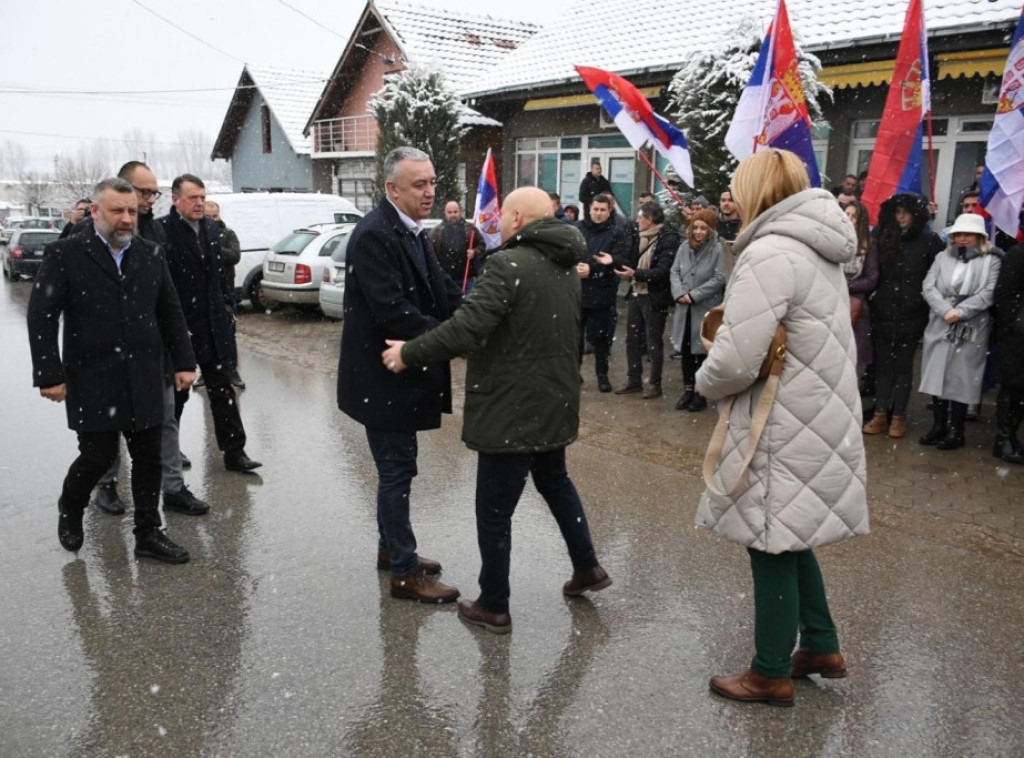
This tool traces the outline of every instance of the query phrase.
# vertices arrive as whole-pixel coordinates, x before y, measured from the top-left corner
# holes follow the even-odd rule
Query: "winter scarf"
[[[663,226],[659,224],[639,233],[639,250],[641,254],[636,269],[649,269],[654,252],[652,245]],[[648,282],[639,282],[634,280],[633,285],[633,290],[636,295],[649,294]]]

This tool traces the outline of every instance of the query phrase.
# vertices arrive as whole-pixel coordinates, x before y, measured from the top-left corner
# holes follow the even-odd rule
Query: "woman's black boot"
[[[920,444],[928,446],[936,445],[947,436],[949,401],[943,400],[933,396],[932,408],[933,416],[933,427],[920,438]]]
[[[949,422],[949,427],[946,436],[936,444],[937,449],[944,450],[953,450],[963,447],[965,443],[965,439],[964,430],[967,412],[967,404],[961,403],[954,401],[950,401]]]

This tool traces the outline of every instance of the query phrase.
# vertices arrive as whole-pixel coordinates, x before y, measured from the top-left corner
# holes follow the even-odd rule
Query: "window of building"
[[[270,111],[268,105],[262,105],[260,110],[262,131],[262,149],[263,153],[272,153],[272,140]]]

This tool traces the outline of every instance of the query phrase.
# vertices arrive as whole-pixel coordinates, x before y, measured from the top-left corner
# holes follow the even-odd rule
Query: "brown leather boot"
[[[390,593],[392,597],[400,599],[408,599],[423,602],[442,604],[455,601],[460,594],[458,589],[441,583],[436,577],[427,574],[422,570],[416,573],[403,576],[392,576],[390,583]]]
[[[509,613],[499,614],[490,613],[475,601],[461,600],[458,605],[458,617],[469,624],[481,627],[495,634],[506,634],[512,631],[512,621]]]
[[[872,435],[884,433],[888,428],[888,421],[886,412],[875,412],[870,421],[864,425],[863,430],[864,434]]]
[[[893,415],[888,431],[888,438],[902,438],[906,436],[907,431],[906,416],[904,415]]]
[[[419,556],[418,558],[420,568],[428,574],[440,574],[442,570],[441,564],[437,561]],[[388,551],[379,549],[377,559],[377,570],[390,570],[391,563]]]
[[[570,596],[579,596],[588,591],[599,591],[611,585],[612,580],[604,569],[598,565],[590,569],[574,571],[572,578],[563,585],[563,594]]]
[[[818,674],[825,678],[845,678],[847,673],[843,656],[839,653],[816,653],[805,650],[797,650],[792,657],[792,678],[801,678],[811,674]]]
[[[713,677],[709,683],[710,689],[718,695],[734,700],[746,702],[764,702],[774,706],[789,707],[794,706],[794,687],[791,677],[769,678],[761,675],[751,668],[740,674],[727,677]]]

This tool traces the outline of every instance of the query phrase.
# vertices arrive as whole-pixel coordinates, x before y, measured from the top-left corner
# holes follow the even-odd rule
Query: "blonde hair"
[[[740,163],[733,176],[731,188],[733,198],[740,208],[744,228],[767,209],[794,194],[811,187],[806,168],[798,156],[789,151],[770,148],[751,155]]]

